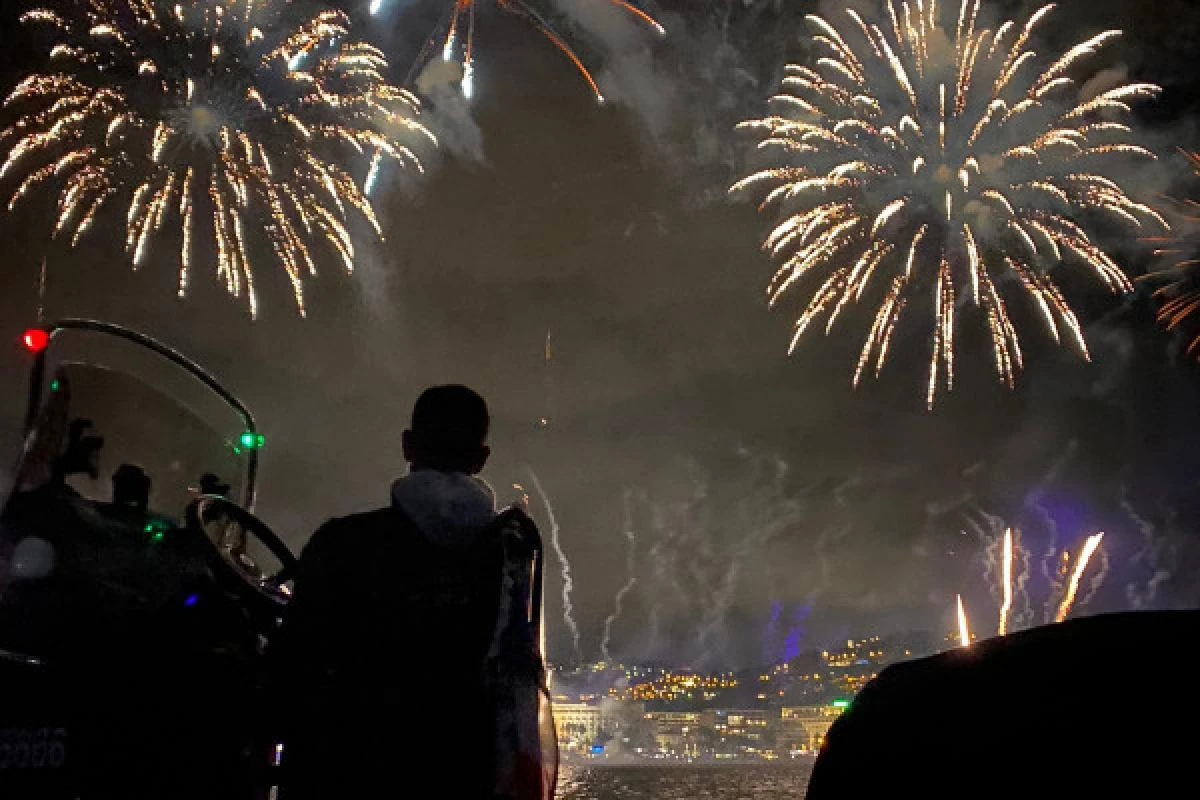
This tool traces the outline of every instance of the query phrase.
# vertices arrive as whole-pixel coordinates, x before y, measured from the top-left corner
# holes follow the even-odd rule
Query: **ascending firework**
[[[416,66],[423,66],[429,53],[438,49],[444,61],[457,61],[463,67],[462,92],[467,98],[472,97],[474,89],[475,20],[478,6],[485,0],[445,0],[449,5],[445,16],[427,41]],[[496,7],[502,11],[522,18],[536,29],[560,51],[573,65],[592,90],[598,102],[603,103],[604,97],[590,71],[566,40],[554,27],[547,16],[525,0],[495,0]],[[665,34],[665,29],[650,15],[628,0],[591,0],[623,11],[655,30],[660,36]],[[371,0],[370,11],[373,15],[379,13],[385,5],[385,0]]]
[[[965,647],[969,646],[971,641],[967,617],[961,594],[957,595],[957,618],[960,646]]]
[[[1152,239],[1159,245],[1155,254],[1173,256],[1178,262],[1170,269],[1147,277],[1154,279],[1162,279],[1166,281],[1154,294],[1164,301],[1158,312],[1159,321],[1169,330],[1173,330],[1196,318],[1200,308],[1200,203],[1192,199],[1178,203],[1183,219],[1177,236]],[[1187,349],[1188,354],[1200,358],[1200,329],[1193,333]],[[1200,154],[1188,153],[1194,171],[1200,176]]]
[[[0,136],[0,145],[11,146],[0,177],[18,173],[24,178],[11,196],[10,208],[40,185],[54,186],[59,193],[55,234],[78,243],[108,203],[126,203],[126,246],[135,267],[144,264],[151,246],[169,224],[181,230],[179,294],[187,293],[197,241],[211,236],[219,278],[234,296],[244,295],[253,314],[257,309],[251,240],[258,231],[286,271],[302,314],[304,277],[315,274],[318,257],[309,247],[319,241],[350,271],[356,257],[347,214],[352,207],[379,233],[380,227],[370,203],[345,165],[385,157],[419,169],[418,157],[405,143],[413,137],[432,138],[419,123],[417,99],[383,81],[386,60],[376,48],[349,39],[347,18],[334,10],[298,18],[291,0],[232,0],[179,3],[168,0],[80,0],[75,13],[39,9],[23,15],[24,22],[50,28],[54,38],[49,70],[25,78],[6,101],[23,116]]]
[[[1049,271],[1062,260],[1078,261],[1116,293],[1132,288],[1118,264],[1093,241],[1085,226],[1101,213],[1137,229],[1145,222],[1167,228],[1159,213],[1132,200],[1107,172],[1123,156],[1154,158],[1148,150],[1129,141],[1130,128],[1120,122],[1134,100],[1158,94],[1157,86],[1129,83],[1080,99],[1070,77],[1078,62],[1120,34],[1110,30],[1077,45],[1040,72],[1034,69],[1035,54],[1027,49],[1033,30],[1054,6],[1042,7],[1023,27],[1007,21],[997,29],[977,29],[979,0],[965,0],[957,13],[934,0],[886,1],[886,22],[875,24],[847,9],[851,24],[844,33],[819,16],[809,16],[813,45],[824,53],[813,66],[788,66],[781,93],[770,100],[774,114],[739,126],[757,134],[774,164],[734,184],[733,192],[768,190],[762,207],[780,207],[782,220],[765,239],[764,248],[783,262],[768,290],[772,303],[804,278],[820,279],[796,325],[791,348],[816,320],[827,315],[826,334],[849,303],[861,301],[870,287],[881,300],[853,376],[856,386],[869,366],[879,375],[901,315],[917,294],[931,297],[935,321],[926,398],[931,407],[940,385],[953,388],[956,313],[968,302],[981,310],[992,340],[996,372],[1010,388],[1023,359],[1016,328],[999,288],[1004,281],[1015,281],[1039,311],[1056,342],[1065,334],[1088,357],[1079,322]]]
[[[1077,593],[1080,581],[1087,567],[1092,556],[1098,547],[1104,535],[1103,533],[1097,533],[1088,538],[1077,559],[1075,568],[1071,575],[1066,592],[1056,615],[1056,622],[1063,622],[1069,614]]]
[[[1013,602],[1013,532],[1011,528],[1005,531],[1003,546],[1004,550],[1002,561],[1002,595],[1003,599],[1000,610],[998,629],[998,634],[1003,636],[1007,633],[1009,617]]]

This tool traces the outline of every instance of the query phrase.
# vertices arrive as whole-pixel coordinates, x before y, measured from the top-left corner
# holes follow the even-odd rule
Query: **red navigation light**
[[[40,353],[48,347],[50,342],[50,335],[43,329],[34,328],[28,330],[23,334],[22,343],[27,350],[33,353]]]

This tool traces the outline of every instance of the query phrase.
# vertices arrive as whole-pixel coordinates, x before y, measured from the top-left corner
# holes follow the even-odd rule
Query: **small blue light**
[[[605,749],[603,745],[595,744],[590,747],[592,754],[602,754]]]
[[[190,607],[194,606],[198,603],[199,599],[199,595],[194,593],[186,598],[184,602],[184,606]]]

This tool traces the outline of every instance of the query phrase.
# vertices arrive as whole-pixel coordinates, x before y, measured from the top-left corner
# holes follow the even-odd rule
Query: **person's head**
[[[201,494],[220,497],[227,497],[230,491],[230,485],[222,482],[218,476],[213,473],[206,473],[199,479],[198,489]]]
[[[118,506],[134,508],[144,511],[148,508],[151,485],[151,480],[140,467],[130,464],[122,464],[112,476],[113,504]]]
[[[104,445],[104,440],[101,436],[87,435],[95,426],[91,420],[83,419],[75,419],[70,423],[66,447],[57,464],[57,472],[62,478],[85,474],[94,481],[99,477],[99,455]]]
[[[465,386],[447,385],[426,389],[418,399],[413,410],[411,427],[403,433],[403,454],[413,470],[430,469],[445,472],[458,472],[474,475],[482,470],[491,452],[486,443],[490,424],[488,408],[482,397]]]

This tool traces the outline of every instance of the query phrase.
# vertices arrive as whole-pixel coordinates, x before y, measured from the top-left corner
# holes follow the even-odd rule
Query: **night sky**
[[[325,518],[386,503],[388,485],[403,469],[398,440],[417,392],[433,382],[464,382],[484,393],[493,408],[493,462],[485,475],[506,501],[532,465],[551,495],[573,567],[575,605],[585,658],[599,657],[603,623],[626,576],[626,526],[637,536],[638,581],[612,634],[613,656],[700,664],[748,664],[777,656],[799,636],[806,647],[857,633],[919,628],[947,632],[956,591],[986,620],[996,607],[984,577],[984,540],[1008,524],[1020,525],[1038,561],[1051,546],[1077,548],[1088,533],[1105,529],[1110,572],[1087,609],[1190,605],[1196,601],[1200,373],[1155,321],[1148,286],[1117,300],[1087,282],[1066,282],[1094,355],[1090,365],[1026,327],[1027,367],[1013,393],[997,385],[986,343],[965,331],[959,349],[959,385],[929,414],[923,402],[929,327],[909,320],[881,380],[852,391],[850,380],[867,316],[850,316],[840,336],[807,338],[789,359],[786,350],[797,300],[768,311],[763,292],[773,269],[757,247],[768,221],[723,196],[747,156],[731,125],[762,110],[787,58],[804,59],[802,16],[835,3],[672,0],[650,4],[672,35],[573,33],[613,103],[600,108],[560,54],[523,23],[490,9],[479,20],[477,99],[470,108],[483,148],[446,154],[422,183],[388,186],[379,200],[387,244],[359,243],[365,257],[351,278],[329,263],[308,289],[309,318],[299,319],[284,280],[263,266],[258,321],[198,271],[188,300],[176,300],[173,263],[132,273],[121,258],[122,235],[101,225],[76,252],[49,241],[44,205],[0,218],[7,254],[0,284],[1,347],[0,445],[15,453],[23,379],[17,334],[35,318],[38,263],[48,253],[47,314],[116,320],[157,335],[205,364],[256,409],[268,438],[258,511],[297,548]],[[1200,192],[1177,148],[1200,149],[1197,73],[1200,7],[1186,1],[1065,0],[1043,30],[1057,48],[1115,26],[1128,34],[1093,64],[1166,87],[1162,99],[1139,108],[1139,120],[1163,163],[1136,176],[1144,197]],[[397,0],[379,20],[366,17],[367,0],[340,3],[358,17],[358,32],[385,45],[401,82],[443,5],[435,0]],[[5,2],[0,13],[0,68],[7,88],[28,68],[30,56],[15,21],[21,2]],[[560,612],[558,565],[550,560],[551,657],[575,658]],[[1135,275],[1166,266],[1136,241],[1114,241],[1122,265]],[[1036,575],[1029,588],[1039,608],[1050,588]]]

